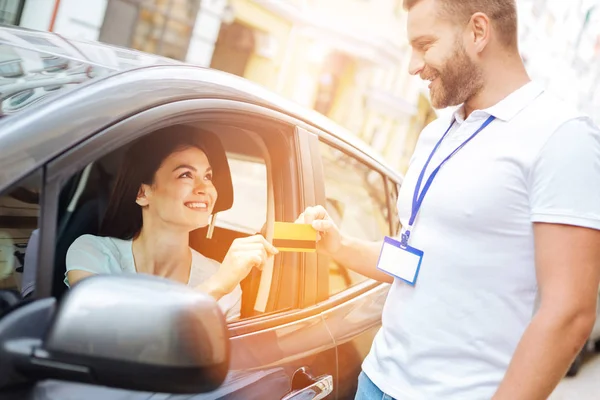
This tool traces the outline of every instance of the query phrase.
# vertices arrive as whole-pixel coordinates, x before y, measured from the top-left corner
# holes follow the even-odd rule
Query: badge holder
[[[418,276],[424,253],[420,250],[412,247],[407,244],[409,234],[408,230],[407,233],[402,235],[402,242],[386,236],[384,240],[377,265],[378,269],[413,286],[415,285]]]

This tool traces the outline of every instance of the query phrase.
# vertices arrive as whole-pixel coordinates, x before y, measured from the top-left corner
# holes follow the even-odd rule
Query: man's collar
[[[492,115],[501,120],[508,122],[540,95],[544,92],[543,86],[531,81],[515,91],[494,105],[482,111],[488,115]],[[452,114],[458,124],[464,123],[464,105],[462,105]]]

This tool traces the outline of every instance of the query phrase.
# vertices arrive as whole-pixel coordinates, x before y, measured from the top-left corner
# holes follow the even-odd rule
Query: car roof
[[[75,132],[74,127],[65,128],[64,119],[58,114],[89,115],[90,97],[94,97],[94,109],[98,113],[84,123],[90,125],[89,135],[94,133],[92,121],[100,128],[117,120],[120,114],[124,117],[135,112],[136,108],[187,98],[206,98],[229,99],[250,103],[285,113],[336,137],[373,160],[393,179],[400,183],[401,178],[395,171],[388,167],[383,159],[367,145],[351,133],[318,112],[300,106],[246,79],[230,74],[132,50],[94,42],[66,39],[57,34],[12,27],[0,26],[0,45],[11,46],[81,62],[108,71],[105,75],[94,78],[85,83],[51,97],[52,101],[46,98],[24,111],[17,117],[0,118],[0,171],[5,170],[0,176],[0,190],[17,177],[7,172],[9,167],[24,166],[31,168],[41,165],[86,138]],[[44,127],[38,132],[24,131],[23,127],[29,118],[35,118],[34,114],[44,118]],[[115,99],[124,97],[129,96],[126,104],[130,109],[115,108]],[[148,87],[152,87],[152,96],[147,96]],[[80,121],[72,120],[72,125]],[[2,159],[8,160],[4,166]],[[0,82],[0,94],[3,89]]]

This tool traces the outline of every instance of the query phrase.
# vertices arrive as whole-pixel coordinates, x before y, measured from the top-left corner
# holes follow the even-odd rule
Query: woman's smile
[[[201,201],[199,202],[187,202],[186,201],[185,206],[195,211],[208,211],[209,207],[209,205],[208,201]]]

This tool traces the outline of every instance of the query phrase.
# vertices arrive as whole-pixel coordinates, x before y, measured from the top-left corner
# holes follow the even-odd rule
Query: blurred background
[[[410,51],[406,41],[405,26],[406,15],[401,0],[25,0],[0,0],[0,19],[2,23],[55,32],[69,38],[95,40],[156,54],[202,66],[214,68],[245,77],[304,106],[315,109],[348,129],[381,153],[391,166],[404,173],[419,133],[424,126],[441,113],[452,110],[435,111],[430,107],[426,85],[407,73]],[[600,92],[596,89],[600,83],[600,0],[518,0],[522,55],[533,78],[542,82],[550,90],[600,121]]]

